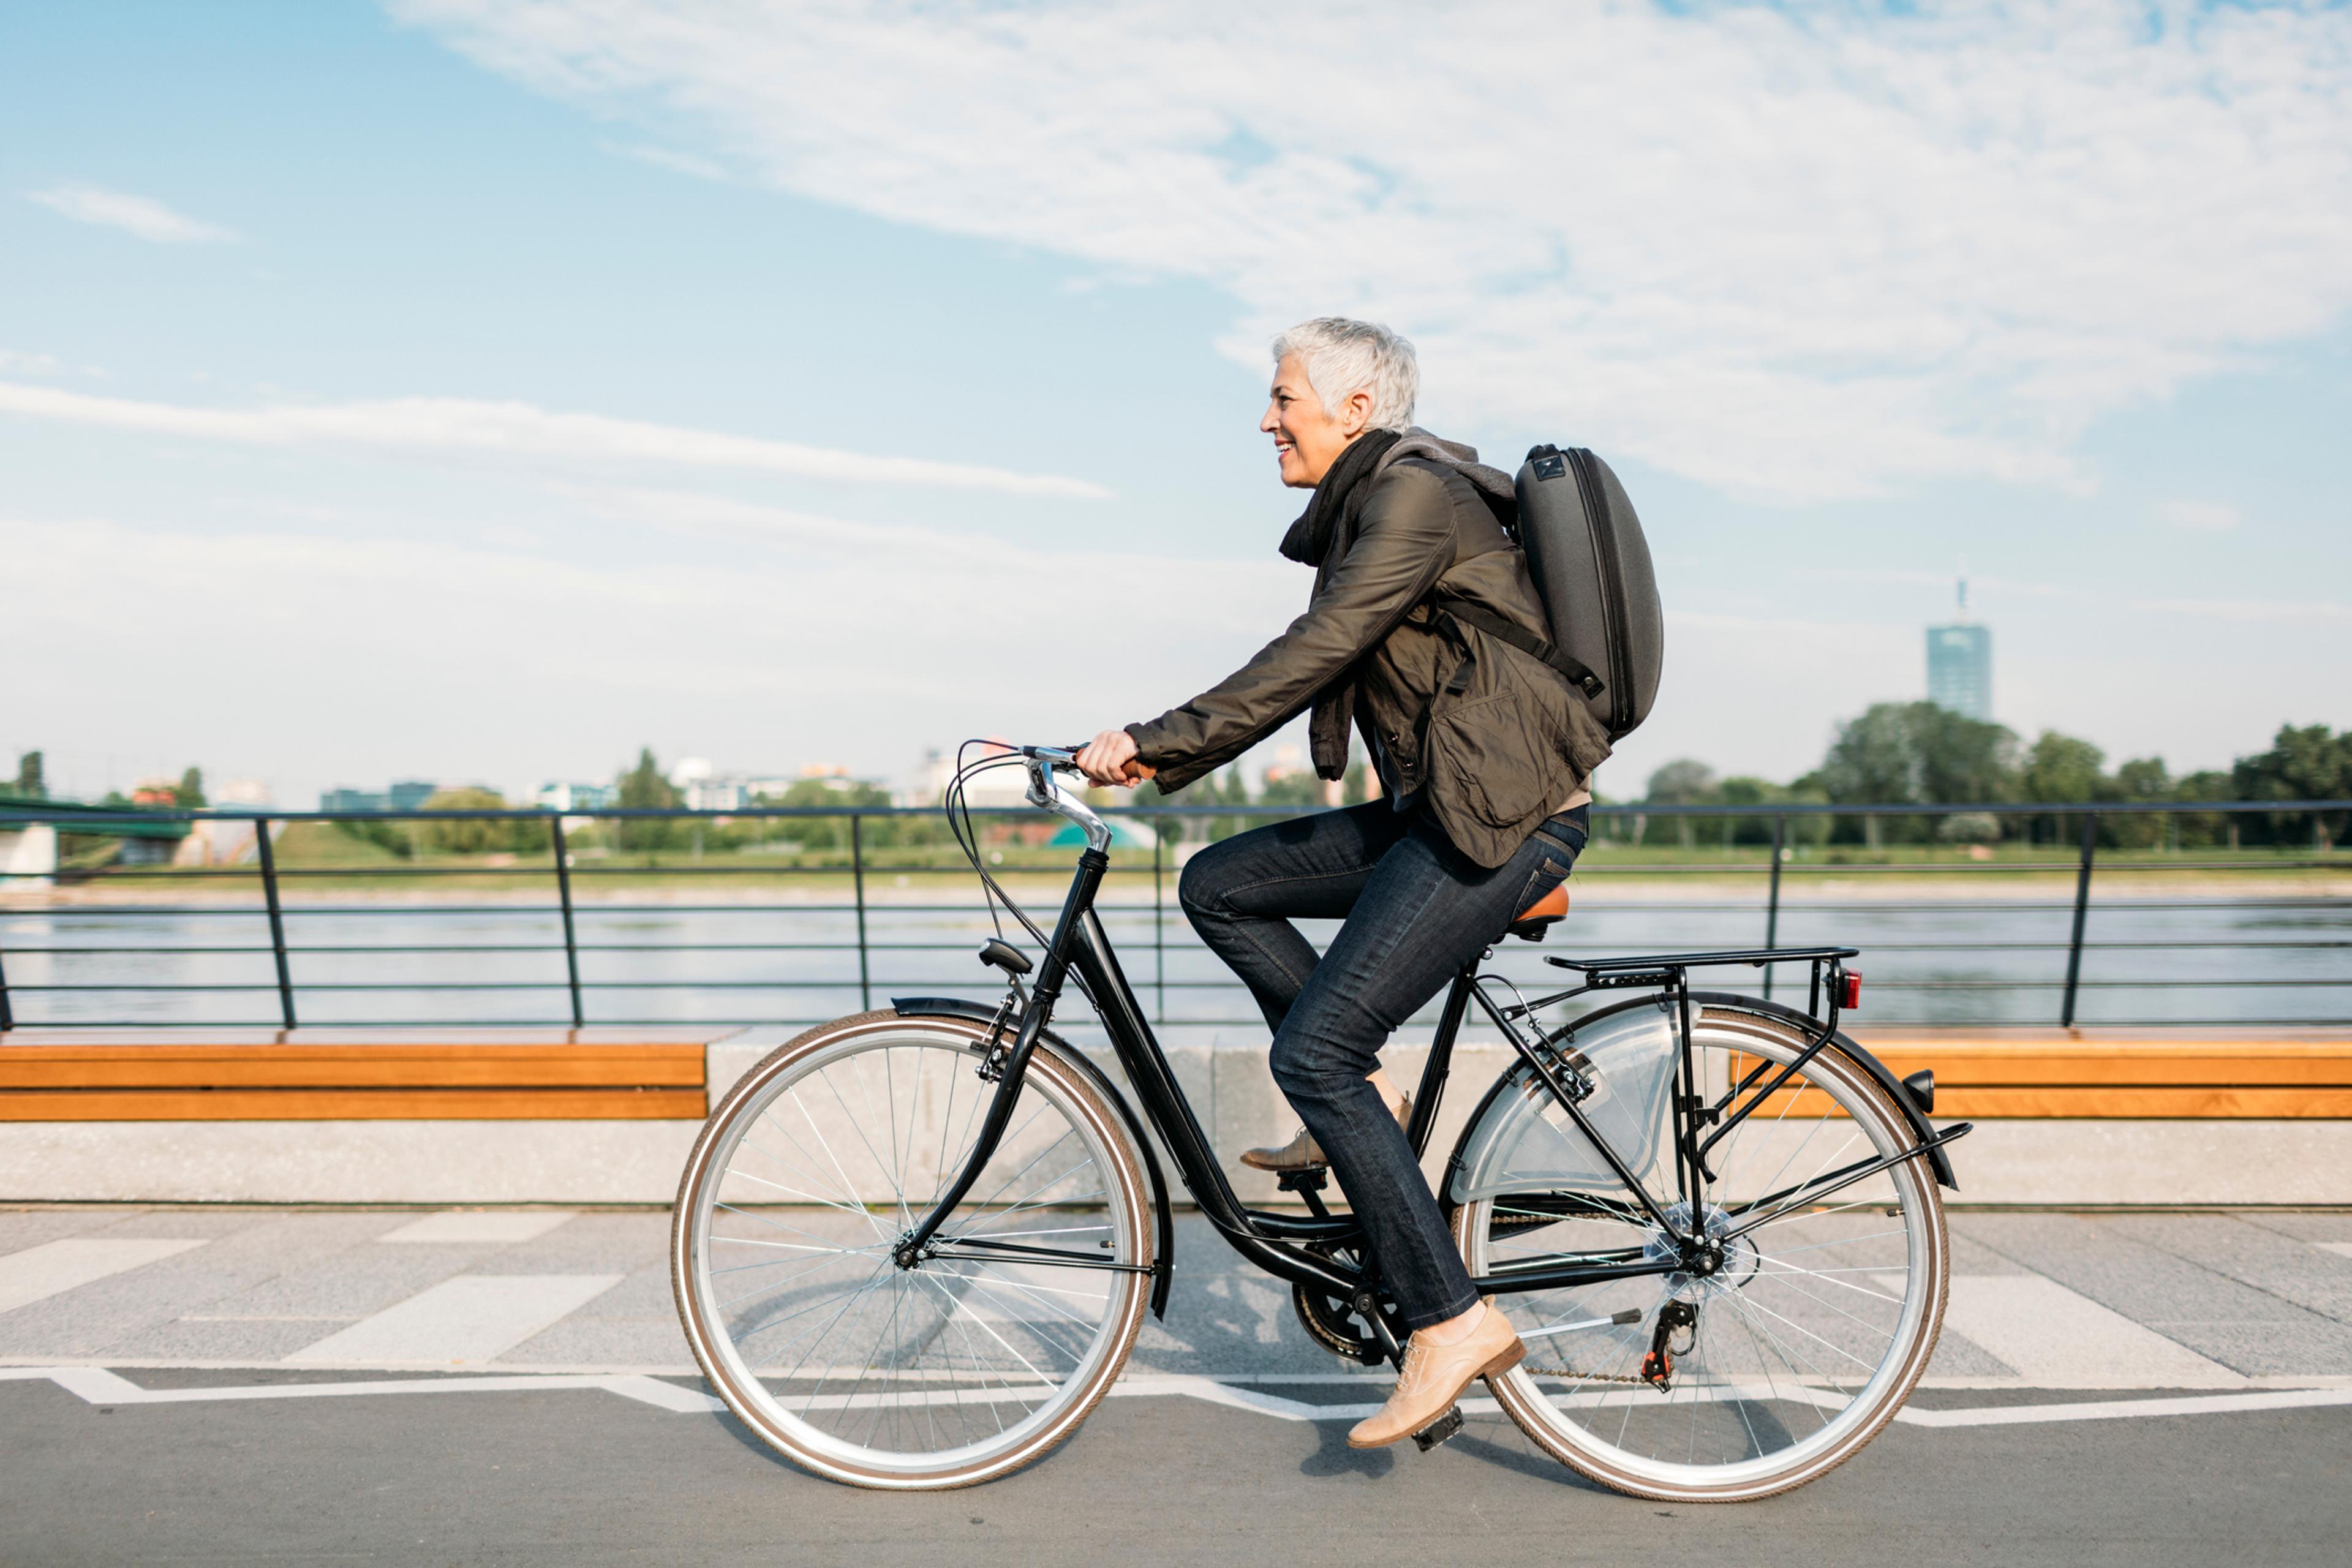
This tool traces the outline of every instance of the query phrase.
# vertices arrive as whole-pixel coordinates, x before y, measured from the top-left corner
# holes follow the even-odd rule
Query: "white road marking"
[[[2135,1387],[2243,1387],[2244,1376],[2051,1279],[2036,1275],[2009,1276],[1957,1276],[1952,1279],[1945,1326],[2012,1367],[2031,1386],[2053,1389]]]
[[[285,1364],[369,1363],[388,1365],[474,1365],[487,1362],[561,1320],[621,1281],[622,1275],[480,1276],[459,1275],[285,1357]]]
[[[0,1257],[0,1314],[60,1293],[203,1246],[202,1238],[146,1239],[100,1237],[61,1239]]]
[[[570,1389],[598,1389],[677,1413],[709,1413],[725,1408],[720,1400],[642,1374],[541,1374],[214,1387],[145,1389],[103,1367],[0,1368],[0,1381],[47,1378],[91,1404],[110,1405],[478,1392],[538,1392]]]
[[[1907,1407],[1897,1413],[1896,1420],[1926,1426],[1953,1427],[2119,1419],[2142,1419],[2160,1416],[2229,1413],[2352,1405],[2352,1389],[2311,1389],[2069,1404],[2047,1404],[1950,1410],[1923,1410]]]
[[[574,1217],[573,1211],[447,1211],[425,1216],[376,1238],[383,1243],[516,1243],[535,1239]]]
[[[2352,1242],[2312,1242],[2312,1246],[2318,1249],[2344,1257],[2352,1258]]]
[[[433,1394],[523,1392],[587,1389],[606,1392],[681,1414],[718,1412],[723,1405],[708,1394],[641,1374],[533,1374],[156,1389],[145,1389],[107,1368],[89,1365],[0,1367],[0,1381],[47,1380],[95,1405],[121,1405]],[[1903,1409],[1895,1419],[1910,1425],[1941,1428],[2147,1418],[2352,1405],[2352,1388],[2326,1388],[1948,1410]],[[1200,1375],[1129,1377],[1113,1386],[1113,1397],[1190,1397],[1292,1422],[1357,1421],[1381,1408],[1377,1403],[1317,1404],[1288,1399]],[[1475,1397],[1460,1401],[1465,1415],[1490,1415],[1499,1412],[1493,1398]],[[843,1407],[908,1397],[902,1394],[842,1396]],[[975,1397],[1000,1397],[993,1391],[974,1391]]]

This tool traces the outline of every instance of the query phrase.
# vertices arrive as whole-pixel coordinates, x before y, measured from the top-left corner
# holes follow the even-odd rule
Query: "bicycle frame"
[[[1683,954],[1558,964],[1585,973],[1583,986],[1507,1007],[1487,994],[1474,963],[1452,982],[1417,1091],[1407,1137],[1418,1160],[1433,1129],[1462,1023],[1474,999],[1615,1173],[1630,1201],[1670,1245],[1522,1263],[1472,1280],[1482,1295],[1571,1288],[1684,1270],[1694,1249],[1712,1244],[1687,1222],[1702,1209],[1707,1150],[1834,1037],[1848,948]],[[1019,981],[995,1015],[981,1070],[999,1080],[967,1162],[931,1210],[893,1249],[903,1268],[927,1256],[952,1255],[958,1244],[935,1240],[940,1226],[969,1193],[1011,1122],[1027,1065],[1072,974],[1094,1005],[1149,1123],[1174,1157],[1180,1179],[1203,1214],[1238,1254],[1276,1278],[1313,1288],[1354,1307],[1384,1340],[1376,1277],[1311,1249],[1361,1248],[1362,1234],[1350,1215],[1289,1214],[1249,1208],[1235,1194],[1146,1018],[1093,904],[1108,863],[1109,829],[1086,805],[1060,790],[1051,774],[1071,753],[1050,748],[1026,748],[1030,803],[1079,823],[1088,838],[1027,998],[1016,1014]],[[1551,1047],[1559,1037],[1522,1029],[1537,1009],[1587,991],[1654,985],[1664,987],[1675,1002],[1681,1045],[1673,1104],[1675,1202],[1663,1204],[1584,1117],[1577,1069]],[[1690,965],[1811,962],[1818,997],[1826,973],[1830,1006],[1817,1038],[1759,1088],[1768,1062],[1713,1102],[1698,1093],[1692,1067]],[[1949,1185],[1940,1146],[1969,1130],[1966,1123],[1932,1135],[1916,1114],[1917,1143],[1898,1155],[1865,1160],[1736,1206],[1738,1212],[1811,1200],[1909,1159],[1927,1155]],[[1099,1256],[1024,1247],[1072,1266],[1107,1267]]]

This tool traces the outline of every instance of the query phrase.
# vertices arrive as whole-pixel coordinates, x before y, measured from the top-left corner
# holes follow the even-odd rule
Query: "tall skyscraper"
[[[1961,577],[1958,586],[1958,619],[1953,623],[1927,628],[1928,700],[1969,718],[1990,722],[1992,718],[1990,628],[1968,621],[1966,579]]]

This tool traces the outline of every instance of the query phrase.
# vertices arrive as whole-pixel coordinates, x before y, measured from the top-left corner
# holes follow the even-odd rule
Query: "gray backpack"
[[[1613,743],[1640,725],[1651,710],[1662,673],[1664,632],[1663,614],[1650,554],[1633,508],[1613,472],[1590,449],[1534,447],[1516,477],[1516,537],[1525,554],[1552,635],[1549,643],[1471,604],[1447,601],[1445,610],[1550,665],[1580,691]]]
[[[1559,655],[1580,665],[1600,686],[1599,691],[1570,671],[1614,742],[1641,725],[1652,707],[1663,671],[1664,616],[1650,552],[1633,507],[1614,473],[1591,450],[1571,447],[1564,451],[1547,445],[1534,447],[1516,477],[1519,536]]]

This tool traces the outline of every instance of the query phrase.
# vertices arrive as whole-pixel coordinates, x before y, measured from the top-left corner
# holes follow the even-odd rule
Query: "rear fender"
[[[1897,1078],[1868,1050],[1842,1031],[1834,1037],[1833,1047],[1867,1070],[1905,1118],[1917,1140],[1925,1141],[1936,1135],[1929,1120]],[[1819,1031],[1820,1021],[1802,1012],[1771,1001],[1734,994],[1692,991],[1692,1003],[1760,1014],[1783,1023],[1809,1037]],[[1929,1150],[1927,1157],[1939,1185],[1958,1192],[1958,1187],[1946,1148],[1940,1144]]]
[[[1936,1134],[1927,1118],[1892,1071],[1866,1049],[1841,1031],[1832,1046],[1868,1071],[1906,1120],[1916,1139],[1924,1142]],[[1455,1187],[1477,1153],[1476,1140],[1496,1099],[1512,1081],[1515,1074],[1507,1070],[1492,1084],[1466,1121],[1440,1187],[1441,1201],[1449,1212],[1456,1205]],[[1759,1014],[1809,1038],[1819,1031],[1819,1021],[1801,1012],[1775,1003],[1737,994],[1692,991],[1693,1004]],[[1637,996],[1577,1019],[1580,1033],[1604,1020],[1636,1009],[1658,1007],[1658,996]],[[1946,1148],[1940,1145],[1929,1149],[1927,1156],[1937,1183],[1948,1189],[1959,1190]]]

